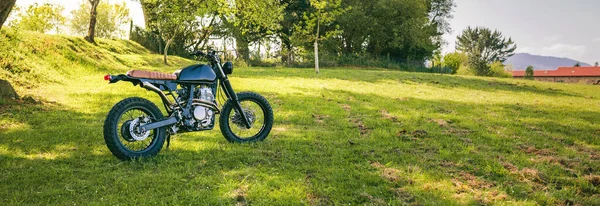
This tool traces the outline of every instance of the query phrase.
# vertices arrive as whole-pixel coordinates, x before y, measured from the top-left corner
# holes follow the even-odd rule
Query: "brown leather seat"
[[[177,78],[178,77],[174,74],[169,74],[165,73],[148,71],[138,70],[131,70],[127,72],[127,74],[128,76],[136,78],[154,79],[161,80],[176,80]]]

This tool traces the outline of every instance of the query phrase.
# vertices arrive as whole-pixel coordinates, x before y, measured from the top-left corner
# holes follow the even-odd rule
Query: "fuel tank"
[[[174,73],[177,75],[177,79],[179,82],[188,83],[211,83],[215,81],[216,79],[216,75],[212,68],[210,66],[201,64],[196,64],[198,65],[194,65],[188,66]]]

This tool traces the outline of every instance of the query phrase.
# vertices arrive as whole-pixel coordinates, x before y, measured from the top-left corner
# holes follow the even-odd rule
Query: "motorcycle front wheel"
[[[273,111],[268,101],[259,94],[251,92],[242,92],[237,94],[239,101],[246,116],[250,119],[251,128],[247,129],[242,121],[242,117],[234,108],[234,103],[230,100],[225,104],[219,118],[220,129],[225,138],[230,142],[238,143],[262,141],[267,137],[270,132],[273,125]]]
[[[163,146],[166,136],[166,132],[164,128],[159,128],[148,131],[140,131],[140,125],[151,123],[163,119],[163,116],[159,108],[153,103],[145,99],[137,97],[131,97],[123,100],[116,104],[110,111],[104,123],[104,137],[106,145],[113,155],[122,160],[129,160],[139,158],[156,156],[159,153]]]

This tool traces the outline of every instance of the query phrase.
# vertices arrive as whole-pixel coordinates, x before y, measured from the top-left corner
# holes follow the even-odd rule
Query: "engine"
[[[193,99],[191,106],[186,105],[190,95],[187,91],[189,91],[189,87],[187,88],[183,88],[177,91],[178,96],[177,100],[183,104],[183,109],[188,111],[181,113],[183,120],[181,125],[180,123],[179,129],[186,131],[197,131],[201,130],[212,129],[214,125],[214,108],[216,108],[215,100],[215,96],[211,87],[207,85],[202,85],[194,88]]]
[[[199,89],[195,95],[195,101],[192,108],[193,114],[194,119],[196,120],[196,125],[195,123],[196,128],[200,128],[200,129],[212,127],[213,123],[214,111],[203,104],[207,103],[214,103],[215,97],[211,88],[203,85]]]

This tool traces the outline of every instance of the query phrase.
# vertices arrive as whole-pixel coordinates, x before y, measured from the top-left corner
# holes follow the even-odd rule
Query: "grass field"
[[[169,72],[192,61],[173,57],[171,67],[162,67],[160,56],[151,54],[127,41],[101,40],[98,46],[88,44],[75,37],[20,35],[3,32],[0,37],[7,40],[0,78],[10,78],[20,95],[33,97],[34,101],[1,100],[0,107],[0,202],[4,205],[256,205],[403,205],[486,205],[600,205],[600,91],[598,86],[413,73],[376,69],[324,68],[318,76],[311,69],[265,68],[235,68],[231,81],[236,91],[254,91],[265,95],[274,108],[275,124],[271,134],[264,142],[253,144],[229,144],[218,130],[174,136],[169,149],[163,149],[157,158],[123,162],[113,157],[104,144],[102,129],[103,121],[111,107],[123,98],[139,95],[158,104],[160,99],[144,89],[125,83],[108,85],[101,77],[107,73],[123,73],[134,67]],[[30,47],[43,49],[32,54]]]

